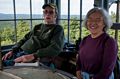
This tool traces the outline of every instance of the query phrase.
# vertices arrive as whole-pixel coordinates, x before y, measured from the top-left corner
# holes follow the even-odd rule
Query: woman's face
[[[55,9],[52,8],[48,6],[49,7],[47,7],[43,10],[43,14],[44,18],[46,24],[54,24],[56,20],[56,14]]]
[[[88,17],[87,22],[87,28],[90,32],[91,34],[96,35],[97,34],[98,35],[104,32],[103,29],[105,26],[104,22],[103,17],[99,12],[95,12],[93,13]]]

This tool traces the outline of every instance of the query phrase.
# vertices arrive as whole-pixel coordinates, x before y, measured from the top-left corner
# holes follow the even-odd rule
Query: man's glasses
[[[54,11],[50,10],[45,10],[44,9],[43,14],[50,14],[50,15],[54,14]]]

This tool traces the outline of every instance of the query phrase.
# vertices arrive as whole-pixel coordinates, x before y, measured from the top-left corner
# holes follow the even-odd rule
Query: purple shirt
[[[96,38],[91,38],[91,36],[89,35],[83,39],[83,40],[80,45],[79,56],[78,55],[77,66],[77,70],[80,70],[91,74],[95,74],[94,75],[93,79],[109,79],[109,77],[111,74],[114,68],[116,62],[117,56],[118,46],[117,48],[117,43],[112,37],[111,38],[108,34],[104,33],[103,34]]]

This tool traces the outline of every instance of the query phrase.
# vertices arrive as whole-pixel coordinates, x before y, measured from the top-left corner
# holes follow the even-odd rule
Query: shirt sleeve
[[[105,46],[104,50],[103,59],[103,63],[101,64],[102,66],[99,72],[100,73],[98,73],[95,75],[94,75],[93,79],[109,79],[109,78],[112,73],[116,62],[118,49],[117,44],[117,43],[113,38],[109,38],[106,42],[104,48]]]
[[[81,69],[81,65],[80,56],[79,52],[80,54],[80,50],[84,42],[84,40],[88,37],[84,37],[80,44],[79,45],[78,55],[76,63],[76,71],[80,71]]]
[[[39,27],[43,24],[39,24],[37,25],[30,31],[26,34],[25,35],[19,42],[15,44],[12,48],[16,48],[14,47],[20,48],[29,38],[33,35],[35,30],[39,28],[41,28]]]
[[[29,39],[32,32],[33,31],[31,31],[27,33],[19,42],[15,44],[12,48],[17,48],[15,47],[19,48]]]
[[[79,53],[78,56],[76,64],[76,71],[80,71],[81,69],[81,63],[79,57],[80,59]]]
[[[51,38],[50,45],[49,44],[46,48],[42,48],[38,49],[36,53],[35,54],[39,57],[51,56],[55,56],[59,54],[62,50],[64,45],[64,31],[62,27],[56,26],[57,27],[54,31],[53,35],[52,36],[54,37]]]

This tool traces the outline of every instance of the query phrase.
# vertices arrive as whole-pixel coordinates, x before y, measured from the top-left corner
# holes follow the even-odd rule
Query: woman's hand
[[[28,54],[30,55],[24,55],[15,59],[15,61],[14,59],[15,63],[20,63],[21,62],[26,63],[24,62],[29,62],[35,59],[33,54]]]
[[[5,54],[2,58],[3,62],[5,60],[7,60],[7,58],[9,58],[13,55],[13,51],[9,51],[9,52]]]
[[[78,79],[82,79],[81,72],[80,71],[76,71],[76,75]]]

